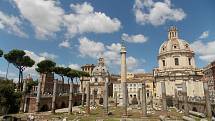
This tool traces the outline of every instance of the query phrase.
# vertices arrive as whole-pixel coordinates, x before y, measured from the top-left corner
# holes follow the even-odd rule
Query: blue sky
[[[131,72],[152,72],[153,68],[157,66],[157,56],[159,47],[167,38],[167,29],[174,24],[179,30],[179,37],[189,42],[196,53],[196,63],[199,68],[206,66],[211,61],[215,59],[215,13],[214,0],[167,0],[107,0],[59,0],[55,1],[43,0],[0,0],[0,47],[6,53],[15,48],[25,50],[27,54],[38,62],[46,58],[52,59],[60,66],[69,66],[76,69],[85,64],[97,63],[97,59],[101,56],[105,58],[106,62],[111,73],[119,73],[119,64],[120,54],[119,56],[120,43],[122,39],[126,41],[127,51],[128,70]],[[6,70],[7,64],[5,60],[1,58],[0,63],[0,75],[4,76]],[[10,65],[10,78],[18,78],[17,72],[19,71]],[[38,75],[33,68],[25,70],[25,74],[31,73],[34,76]]]

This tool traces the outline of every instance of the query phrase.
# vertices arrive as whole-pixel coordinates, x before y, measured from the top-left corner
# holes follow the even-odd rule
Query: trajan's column
[[[122,94],[123,98],[122,105],[124,109],[124,111],[123,116],[127,116],[127,101],[128,103],[127,98],[127,86],[126,77],[127,73],[126,58],[126,48],[124,44],[124,41],[122,41],[121,48],[121,53],[120,51],[121,55],[121,80]]]

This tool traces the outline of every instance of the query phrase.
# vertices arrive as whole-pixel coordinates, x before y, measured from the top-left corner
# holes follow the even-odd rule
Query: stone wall
[[[45,111],[49,111],[51,110],[52,96],[45,96],[41,97],[39,109],[41,112]],[[68,106],[69,96],[57,96],[56,99],[56,109],[65,108],[69,107]],[[27,112],[35,112],[36,104],[36,97],[28,97],[27,100]],[[73,104],[74,106],[81,105],[81,94],[76,94],[72,95],[75,97],[73,97],[74,101]]]

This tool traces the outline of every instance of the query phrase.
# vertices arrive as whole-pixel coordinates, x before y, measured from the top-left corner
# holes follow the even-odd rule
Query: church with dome
[[[174,26],[173,26],[169,28],[168,32],[168,36],[167,40],[162,43],[164,44],[161,44],[157,58],[158,63],[158,67],[154,69],[154,75],[156,83],[156,98],[160,98],[162,97],[162,93],[161,82],[165,82],[165,87],[166,95],[168,96],[172,96],[174,97],[178,92],[182,91],[182,83],[184,82],[186,83],[187,91],[187,95],[190,97],[200,97],[204,96],[203,86],[203,82],[201,80],[203,76],[202,70],[197,68],[195,64],[195,54],[188,42],[184,40],[179,38],[179,36],[178,29]]]

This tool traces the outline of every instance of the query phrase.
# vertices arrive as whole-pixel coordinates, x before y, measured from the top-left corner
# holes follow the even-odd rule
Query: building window
[[[191,58],[188,58],[189,65],[191,65]]]
[[[176,47],[178,46],[174,45],[174,49],[178,48]]]
[[[179,65],[179,59],[177,58],[175,58],[175,65]]]
[[[163,66],[165,66],[165,60],[162,60]]]

